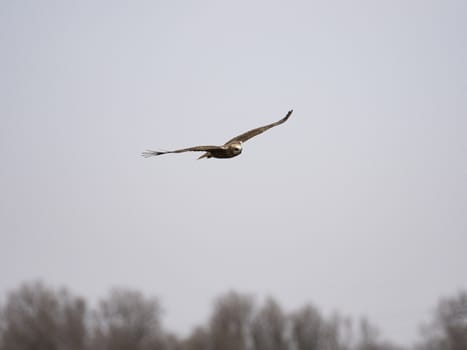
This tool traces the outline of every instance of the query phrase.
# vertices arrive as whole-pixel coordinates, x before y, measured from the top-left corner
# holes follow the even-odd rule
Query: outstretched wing
[[[281,124],[285,122],[289,118],[293,111],[294,110],[289,110],[285,117],[278,121],[271,124],[253,129],[246,132],[233,138],[224,144],[228,144],[235,141],[239,141],[244,142],[266,131],[271,128]]]
[[[196,146],[192,147],[171,151],[159,151],[147,150],[144,152],[142,152],[142,156],[146,158],[153,156],[156,156],[164,154],[173,153],[180,153],[192,151],[202,151],[207,152],[215,150],[222,149],[222,146]]]

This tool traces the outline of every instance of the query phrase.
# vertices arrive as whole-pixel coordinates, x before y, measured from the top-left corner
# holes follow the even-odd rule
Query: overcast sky
[[[213,298],[232,288],[262,298],[271,294],[289,311],[311,301],[327,314],[337,310],[355,317],[365,315],[379,327],[384,337],[407,345],[417,338],[419,324],[430,319],[438,298],[467,287],[467,11],[466,1],[194,1],[0,1],[0,296],[25,282],[38,278],[53,286],[64,286],[94,301],[114,286],[131,287],[159,297],[165,309],[164,324],[183,335],[209,315]],[[199,154],[187,153],[144,159],[139,154],[146,149],[169,149],[202,144],[221,144],[243,131],[278,120],[291,108],[295,110],[288,122],[247,142],[241,156],[228,160],[195,160]]]

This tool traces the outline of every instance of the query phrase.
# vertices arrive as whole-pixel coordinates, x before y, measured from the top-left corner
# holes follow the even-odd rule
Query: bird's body
[[[274,123],[261,127],[250,130],[240,135],[239,135],[228,141],[224,145],[218,146],[197,146],[171,151],[156,151],[148,150],[142,153],[143,157],[148,157],[171,153],[182,153],[192,151],[198,151],[205,152],[197,159],[208,158],[232,158],[241,154],[243,149],[242,144],[249,139],[260,134],[273,127],[284,123],[289,118],[293,111],[291,109],[284,118]]]
[[[197,159],[208,158],[232,158],[241,154],[243,147],[242,148],[242,143],[239,141],[235,141],[222,146],[214,148],[206,152]]]

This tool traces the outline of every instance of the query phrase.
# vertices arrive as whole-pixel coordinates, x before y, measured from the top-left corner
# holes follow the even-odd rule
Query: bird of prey
[[[197,152],[205,152],[197,159],[208,158],[231,158],[239,155],[242,151],[242,143],[266,131],[271,128],[281,124],[288,120],[293,111],[291,109],[283,118],[276,122],[250,130],[235,137],[220,146],[211,145],[205,146],[197,146],[186,148],[170,151],[158,151],[148,150],[142,153],[142,156],[148,158],[148,157],[171,153],[180,153],[192,151]]]

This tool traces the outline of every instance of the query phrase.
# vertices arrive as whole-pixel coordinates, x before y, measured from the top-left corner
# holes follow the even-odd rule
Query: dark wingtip
[[[285,117],[282,119],[282,122],[284,122],[289,118],[293,111],[294,110],[289,110]]]

